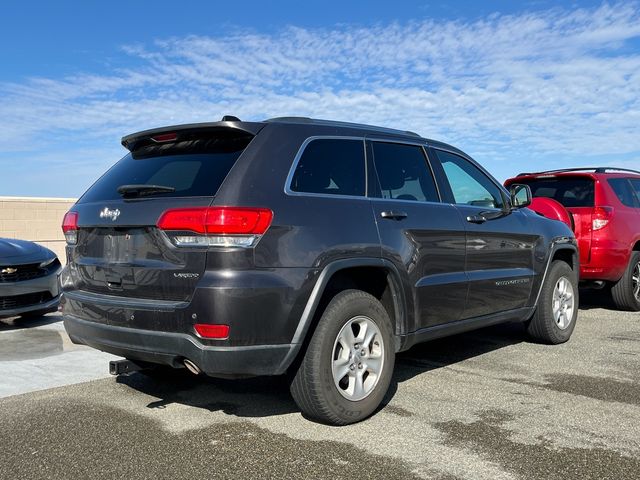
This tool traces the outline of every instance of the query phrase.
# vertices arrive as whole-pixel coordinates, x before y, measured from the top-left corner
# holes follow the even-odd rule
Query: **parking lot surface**
[[[0,478],[337,478],[530,479],[640,479],[640,314],[615,311],[597,302],[582,306],[575,333],[567,345],[549,346],[528,343],[520,325],[498,326],[421,345],[398,356],[392,388],[382,409],[369,420],[347,427],[331,427],[310,422],[302,416],[289,396],[285,379],[216,380],[190,376],[186,372],[157,378],[140,373],[104,378],[110,356],[68,344],[57,317],[20,328],[0,329],[0,396]],[[34,392],[38,382],[12,376],[12,370],[47,376],[47,368],[51,368],[52,385],[39,380],[41,387],[60,386]],[[41,341],[37,355],[25,348]],[[62,347],[46,347],[50,341],[61,342]],[[56,331],[59,337],[37,332]]]
[[[105,365],[109,360],[119,358],[82,346],[74,345],[64,331],[60,314],[50,314],[36,319],[16,319],[0,320],[0,398],[23,393],[108,377],[108,371]]]

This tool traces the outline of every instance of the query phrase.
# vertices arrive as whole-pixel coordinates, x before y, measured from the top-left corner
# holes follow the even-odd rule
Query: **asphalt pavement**
[[[399,355],[393,383],[383,407],[371,419],[348,427],[328,427],[304,419],[291,399],[284,378],[233,380],[206,379],[181,372],[167,376],[149,376],[138,372],[127,376],[107,377],[107,354],[70,344],[55,314],[32,323],[0,324],[0,473],[6,479],[128,478],[356,478],[505,479],[640,479],[640,314],[615,311],[600,299],[584,298],[577,326],[571,341],[558,347],[529,343],[520,325],[497,326],[424,344]]]

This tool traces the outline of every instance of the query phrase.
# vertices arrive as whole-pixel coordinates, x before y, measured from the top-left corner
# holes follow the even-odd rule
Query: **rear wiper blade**
[[[141,184],[129,184],[125,185],[122,185],[117,188],[117,192],[123,196],[139,196],[152,195],[158,193],[163,193],[174,192],[176,189],[170,186],[157,185]]]

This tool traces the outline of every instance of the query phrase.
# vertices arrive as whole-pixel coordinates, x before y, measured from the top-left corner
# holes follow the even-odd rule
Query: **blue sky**
[[[134,131],[169,124],[215,120],[228,113],[252,120],[284,115],[300,115],[377,124],[416,131],[423,135],[452,143],[476,158],[501,180],[520,171],[582,165],[613,165],[640,168],[640,4],[636,2],[556,2],[544,1],[430,2],[426,1],[220,2],[113,1],[107,2],[16,2],[5,2],[0,20],[0,151],[1,195],[78,196],[108,167],[124,154],[119,138]]]

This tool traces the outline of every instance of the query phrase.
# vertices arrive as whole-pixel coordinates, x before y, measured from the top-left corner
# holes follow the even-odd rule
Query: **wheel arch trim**
[[[557,237],[552,240],[549,247],[549,253],[541,282],[532,307],[537,307],[551,264],[556,253],[562,250],[567,250],[572,252],[573,263],[572,268],[575,272],[579,280],[579,272],[580,266],[578,256],[578,251],[575,238],[571,237],[566,237]]]
[[[400,275],[394,264],[386,259],[378,258],[357,258],[351,259],[336,260],[325,266],[318,277],[304,309],[293,337],[291,343],[300,344],[304,342],[322,297],[332,277],[337,273],[343,270],[360,267],[375,267],[383,269],[387,272],[393,300],[396,323],[395,327],[400,326],[400,333],[406,328],[407,316],[407,309],[406,296],[403,289]]]
[[[400,325],[402,334],[407,325],[408,318],[406,294],[403,289],[400,274],[393,263],[385,259],[363,257],[364,258],[334,260],[323,268],[316,282],[308,299],[293,336],[290,350],[277,369],[278,373],[284,373],[291,365],[298,356],[303,345],[310,332],[310,328],[321,299],[330,280],[335,274],[342,270],[358,267],[378,267],[388,271],[393,296],[396,322],[395,326]],[[395,350],[398,351],[401,345],[401,335],[394,333],[395,341]]]

